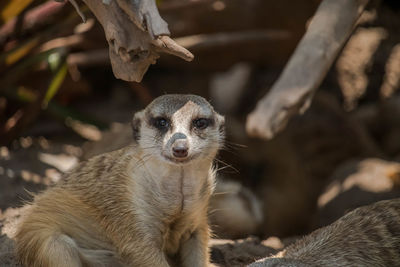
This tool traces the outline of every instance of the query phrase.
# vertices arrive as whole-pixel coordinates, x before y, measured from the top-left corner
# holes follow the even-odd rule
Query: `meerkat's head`
[[[177,95],[164,95],[157,98],[143,110],[135,114],[132,122],[134,138],[146,154],[151,155],[155,155],[168,162],[174,164],[184,164],[201,157],[212,159],[223,144],[224,134],[224,117],[215,112],[213,108],[204,98],[194,95]]]

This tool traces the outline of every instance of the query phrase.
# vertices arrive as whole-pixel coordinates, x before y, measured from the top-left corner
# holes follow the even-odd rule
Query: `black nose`
[[[188,148],[186,146],[182,145],[179,145],[172,148],[173,152],[173,155],[178,158],[183,158],[187,156],[188,154]]]

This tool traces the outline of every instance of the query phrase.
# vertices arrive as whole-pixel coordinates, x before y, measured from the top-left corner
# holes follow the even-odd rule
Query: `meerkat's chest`
[[[203,220],[207,213],[208,200],[211,193],[210,184],[213,178],[209,176],[209,168],[179,168],[175,169],[159,166],[152,166],[152,168],[146,167],[145,172],[138,168],[132,177],[133,183],[133,204],[135,210],[140,210],[137,214],[144,217],[138,220],[145,221],[150,225],[154,225],[154,228],[159,229],[162,236],[163,246],[166,252],[171,255],[177,252],[181,243],[188,238]]]
[[[163,206],[163,212],[166,212],[163,230],[164,247],[167,253],[174,254],[180,246],[180,242],[183,242],[188,239],[197,227],[199,222],[202,221],[202,216],[206,216],[206,209],[208,197],[206,196],[207,192],[204,188],[207,182],[207,177],[202,177],[191,172],[187,171],[178,179],[173,179],[177,177],[168,177],[171,179],[163,179],[163,192],[169,192],[167,198],[169,199],[164,199],[165,203],[169,203],[169,206]]]
[[[184,214],[188,215],[193,212],[201,206],[205,204],[203,200],[208,199],[209,190],[207,190],[208,172],[201,172],[197,170],[180,168],[165,170],[159,167],[159,170],[150,169],[140,174],[136,172],[136,177],[141,177],[141,179],[136,180],[135,185],[134,199],[142,203],[151,208],[152,212],[158,214],[167,221],[174,220],[178,217]]]
[[[164,203],[167,210],[172,209],[178,213],[189,213],[195,209],[197,205],[200,205],[203,199],[202,190],[206,181],[207,177],[202,177],[193,172],[186,171],[178,174],[171,175],[169,176],[161,177],[160,186],[158,194],[160,203]]]

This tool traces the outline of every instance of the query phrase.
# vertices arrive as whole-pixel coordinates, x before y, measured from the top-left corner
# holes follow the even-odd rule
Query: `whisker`
[[[231,168],[233,170],[237,173],[240,173],[238,172],[240,171],[231,165],[225,162],[224,161],[217,158],[215,158],[216,161],[220,163],[225,165],[225,168]]]
[[[140,148],[144,150],[149,149],[153,149],[159,147],[157,146],[151,146],[147,147],[142,147]]]
[[[233,147],[240,148],[248,148],[248,146],[246,145],[237,143],[230,141],[225,140],[225,141],[224,143]]]
[[[221,171],[225,169],[232,167],[230,166],[224,166],[220,168],[215,169],[217,170],[215,171]]]
[[[217,209],[209,210],[209,214],[213,214],[217,212],[229,210],[230,209],[224,208],[221,208]]]
[[[234,192],[235,191],[229,192],[231,191],[227,191],[223,192],[217,192],[212,194],[215,195],[222,195],[233,194]]]

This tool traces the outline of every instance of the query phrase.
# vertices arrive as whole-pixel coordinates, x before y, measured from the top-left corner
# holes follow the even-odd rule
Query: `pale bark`
[[[308,108],[312,100],[314,93],[321,83],[337,55],[349,37],[366,5],[369,0],[324,0],[318,8],[305,34],[284,69],[282,73],[269,92],[257,104],[255,110],[248,115],[246,127],[248,135],[267,139],[271,139],[286,126],[290,118],[297,114],[305,112]]]
[[[193,55],[187,50],[173,41],[169,36],[168,24],[160,17],[154,0],[112,0],[108,1],[92,0],[83,0],[94,14],[104,29],[106,38],[109,45],[109,54],[114,74],[117,78],[129,81],[140,81],[150,65],[155,63],[161,52],[172,54],[188,61],[193,60]],[[69,1],[79,10],[74,0]]]

